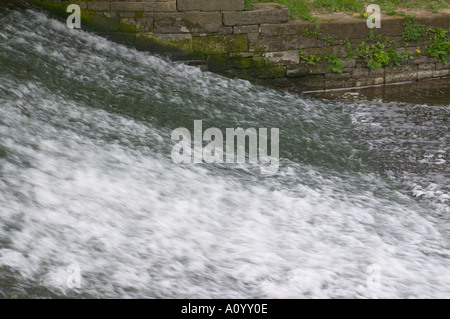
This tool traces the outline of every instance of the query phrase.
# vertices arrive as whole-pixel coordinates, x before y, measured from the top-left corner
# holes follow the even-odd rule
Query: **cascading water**
[[[68,29],[65,24],[31,10],[5,10],[0,17],[0,297],[43,297],[246,298],[283,298],[450,297],[449,179],[447,131],[439,131],[438,142],[429,145],[422,159],[429,159],[432,176],[403,168],[402,156],[412,159],[418,149],[385,133],[402,126],[392,107],[381,102],[343,102],[322,100],[254,85],[246,81],[229,79],[110,42],[93,34]],[[172,146],[171,131],[179,127],[192,128],[194,120],[203,120],[204,127],[231,128],[280,128],[280,171],[273,176],[263,176],[255,165],[174,164],[170,156]],[[438,126],[448,130],[448,106],[431,106],[426,129]],[[78,265],[82,275],[81,288],[67,288],[67,266]],[[369,265],[376,265],[381,273],[379,289],[368,289]],[[392,149],[405,155],[385,161]],[[409,103],[405,109],[421,108]]]

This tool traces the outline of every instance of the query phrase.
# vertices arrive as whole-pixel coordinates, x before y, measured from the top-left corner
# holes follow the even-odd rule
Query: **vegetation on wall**
[[[300,59],[306,62],[307,65],[314,66],[319,62],[323,60],[327,61],[329,66],[329,70],[335,73],[341,73],[345,63],[343,59],[347,60],[356,59],[362,59],[370,69],[378,69],[388,66],[400,66],[416,56],[425,55],[429,57],[437,57],[441,63],[446,64],[448,56],[450,56],[450,40],[448,36],[449,31],[439,27],[433,29],[424,27],[425,25],[418,23],[415,16],[406,16],[401,41],[404,46],[408,46],[410,42],[414,42],[427,43],[423,50],[417,49],[415,53],[408,50],[401,51],[398,47],[398,43],[388,37],[384,37],[376,34],[374,30],[370,30],[366,38],[354,48],[353,44],[347,39],[339,41],[339,45],[346,48],[346,55],[341,58],[334,53],[320,56],[314,55],[305,56],[304,52],[300,48]],[[326,46],[331,46],[334,40],[333,36],[321,39]],[[316,37],[313,32],[306,30],[302,30],[301,35],[304,36]]]

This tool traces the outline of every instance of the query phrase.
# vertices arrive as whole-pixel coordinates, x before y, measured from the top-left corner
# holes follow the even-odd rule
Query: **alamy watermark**
[[[367,14],[370,14],[368,18],[367,19],[367,24],[368,28],[372,29],[375,28],[381,28],[381,9],[379,5],[373,4],[369,4],[366,10]]]
[[[68,28],[73,29],[77,29],[81,28],[81,9],[79,5],[75,4],[71,4],[67,7],[66,12],[69,13],[73,13],[67,18],[66,23]]]
[[[68,266],[66,270],[66,271],[68,275],[66,281],[66,286],[71,289],[77,289],[81,288],[81,270],[80,266],[76,264],[71,264],[73,265]]]
[[[246,163],[247,156],[249,164],[260,164],[260,170],[261,174],[270,175],[277,173],[279,168],[279,128],[270,128],[270,138],[271,142],[270,155],[268,153],[268,145],[269,137],[267,128],[259,128],[259,130],[252,128],[245,129],[241,128],[226,128],[225,139],[222,131],[217,128],[208,128],[203,133],[203,125],[202,120],[195,120],[193,134],[186,128],[177,128],[172,132],[171,139],[176,142],[172,150],[171,155],[173,162],[177,164],[186,163],[192,163],[196,164],[205,163],[211,164],[215,163],[219,164],[228,163],[226,164]],[[248,153],[246,152],[247,140],[248,138]],[[209,142],[205,147],[204,142]]]
[[[367,267],[367,273],[368,275],[366,283],[368,289],[373,291],[380,290],[381,286],[381,267],[376,264],[372,264]]]

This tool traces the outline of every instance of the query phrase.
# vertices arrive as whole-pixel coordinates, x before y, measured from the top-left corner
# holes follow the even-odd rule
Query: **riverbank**
[[[82,9],[83,28],[90,27],[109,39],[127,44],[136,48],[166,55],[176,60],[183,60],[208,70],[297,91],[326,90],[338,88],[359,87],[445,77],[450,74],[450,64],[446,64],[450,51],[450,43],[448,38],[449,14],[428,14],[421,16],[405,16],[383,15],[381,29],[368,29],[366,21],[348,14],[336,13],[313,22],[291,19],[292,13],[288,8],[280,4],[266,3],[254,4],[254,10],[245,10],[244,0],[222,1],[187,0],[121,2],[113,1],[82,1],[30,0],[63,17],[69,16],[65,11],[68,3],[78,3]]]

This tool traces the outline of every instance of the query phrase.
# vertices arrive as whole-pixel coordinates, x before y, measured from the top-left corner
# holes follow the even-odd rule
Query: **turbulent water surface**
[[[450,267],[448,131],[449,105],[385,102],[376,100],[330,101],[259,87],[246,81],[230,79],[118,45],[92,34],[68,29],[63,23],[31,10],[4,10],[0,19],[0,297],[75,297],[214,298],[285,298],[450,297]],[[272,176],[261,175],[257,165],[175,165],[171,159],[171,132],[178,127],[192,128],[194,120],[203,120],[203,127],[280,128],[280,171]],[[81,270],[81,288],[68,288],[68,267],[76,265]],[[369,285],[373,269],[379,269],[380,286]]]

